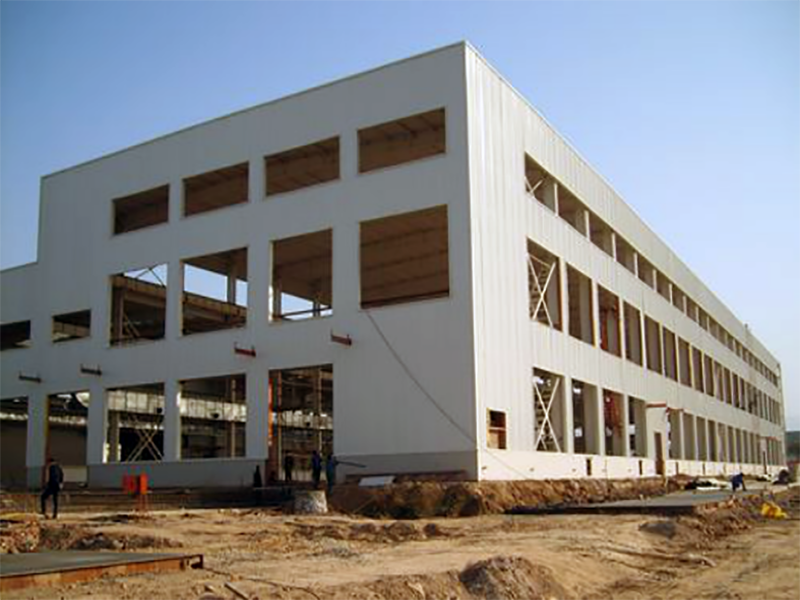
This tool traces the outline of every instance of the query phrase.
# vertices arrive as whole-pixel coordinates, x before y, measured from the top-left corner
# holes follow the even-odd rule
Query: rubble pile
[[[501,513],[517,506],[548,507],[603,502],[653,496],[681,489],[683,482],[675,477],[665,481],[660,478],[632,480],[539,480],[483,482],[405,482],[377,488],[364,488],[353,485],[336,487],[329,501],[330,505],[341,512],[379,518],[410,519],[432,517],[462,517]]]

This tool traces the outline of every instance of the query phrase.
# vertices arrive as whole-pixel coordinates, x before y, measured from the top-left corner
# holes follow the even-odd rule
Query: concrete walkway
[[[698,507],[724,502],[733,497],[738,498],[749,496],[759,496],[787,490],[788,486],[770,485],[752,485],[748,482],[749,489],[745,492],[739,491],[735,493],[729,490],[711,490],[707,491],[697,490],[675,492],[667,495],[638,499],[625,500],[592,504],[549,506],[551,507],[522,506],[512,509],[507,513],[518,515],[533,514],[658,514],[667,515],[692,514]]]

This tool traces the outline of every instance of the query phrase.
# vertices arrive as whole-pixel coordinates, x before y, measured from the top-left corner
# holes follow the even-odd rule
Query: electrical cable
[[[403,370],[425,397],[456,430],[464,436],[469,442],[477,447],[478,441],[454,419],[448,413],[435,399],[415,376],[411,370],[390,342],[368,309],[365,313],[383,342],[394,358]],[[531,479],[530,475],[520,471],[512,465],[509,464],[493,452],[489,447],[484,450],[498,462],[524,479]]]

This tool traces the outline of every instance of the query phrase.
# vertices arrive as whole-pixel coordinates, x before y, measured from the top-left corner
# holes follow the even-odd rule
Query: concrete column
[[[169,221],[172,225],[178,223],[183,214],[183,199],[184,195],[183,190],[183,180],[179,178],[170,181],[169,194],[169,205],[168,209],[169,217]]]
[[[178,461],[181,457],[181,428],[180,405],[180,382],[174,379],[167,379],[164,388],[164,405],[163,434],[164,446],[163,451],[164,461]]]
[[[28,395],[28,414],[26,444],[26,453],[27,481],[29,488],[37,488],[42,485],[41,470],[46,462],[46,449],[48,430],[47,420],[48,416],[48,399],[46,394],[38,391]]]
[[[634,249],[633,253],[633,257],[634,273],[638,278],[639,272],[639,254]]]
[[[564,434],[562,452],[574,454],[574,422],[572,392],[572,379],[568,376],[564,376],[562,380],[563,390],[563,397],[562,426]]]
[[[182,295],[184,280],[183,266],[179,258],[168,262],[167,287],[166,322],[165,332],[167,340],[177,340],[182,334]]]
[[[100,381],[95,381],[89,387],[90,397],[88,409],[87,426],[86,465],[97,465],[105,463],[106,423],[106,391],[103,385]]]
[[[355,177],[358,173],[358,139],[356,130],[352,130],[340,136],[340,175],[343,181]]]
[[[646,344],[645,319],[644,310],[637,310],[637,317],[639,324],[638,332],[639,334],[639,343],[641,359],[641,366],[646,369],[648,365],[647,345]]]
[[[619,339],[620,357],[623,361],[627,359],[627,344],[628,344],[626,331],[625,308],[624,300],[620,297],[618,300],[618,333]]]
[[[589,303],[589,310],[592,317],[591,321],[593,340],[593,346],[600,347],[600,321],[598,288],[596,283],[590,279],[588,299]]]
[[[581,213],[581,217],[577,217],[583,220],[583,225],[584,229],[583,232],[586,237],[590,239],[591,226],[589,210],[582,209]]]
[[[559,279],[560,283],[560,307],[562,318],[562,324],[564,334],[569,334],[569,298],[568,291],[567,264],[563,259],[559,259],[559,265],[560,275]]]
[[[620,456],[631,457],[629,438],[629,406],[630,400],[629,395],[621,394],[616,402],[618,402],[618,406],[622,423],[622,432],[615,432],[613,437],[614,449],[614,454]]]
[[[232,265],[226,276],[226,301],[231,304],[236,304],[237,300],[237,273],[235,268]]]
[[[617,260],[617,250],[616,237],[616,233],[612,230],[610,234],[611,251],[612,257],[616,262]]]
[[[264,199],[266,192],[266,177],[264,165],[264,158],[260,153],[251,157],[249,161],[248,186],[248,198],[250,202],[258,202]]]
[[[254,366],[247,370],[246,394],[247,414],[245,441],[246,445],[245,452],[248,459],[261,459],[267,457],[269,405],[269,394],[270,394],[268,373],[262,367]]]

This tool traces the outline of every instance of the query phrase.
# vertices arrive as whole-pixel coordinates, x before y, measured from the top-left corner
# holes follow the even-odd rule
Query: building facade
[[[118,487],[124,474],[147,472],[152,486],[249,485],[256,465],[269,478],[306,478],[313,449],[358,465],[340,467],[339,475],[443,473],[475,480],[706,474],[774,470],[784,463],[780,364],[531,106],[467,44],[460,43],[177,132],[42,178],[37,262],[1,272],[3,485],[38,485],[47,456],[59,458],[69,478],[96,487]]]

